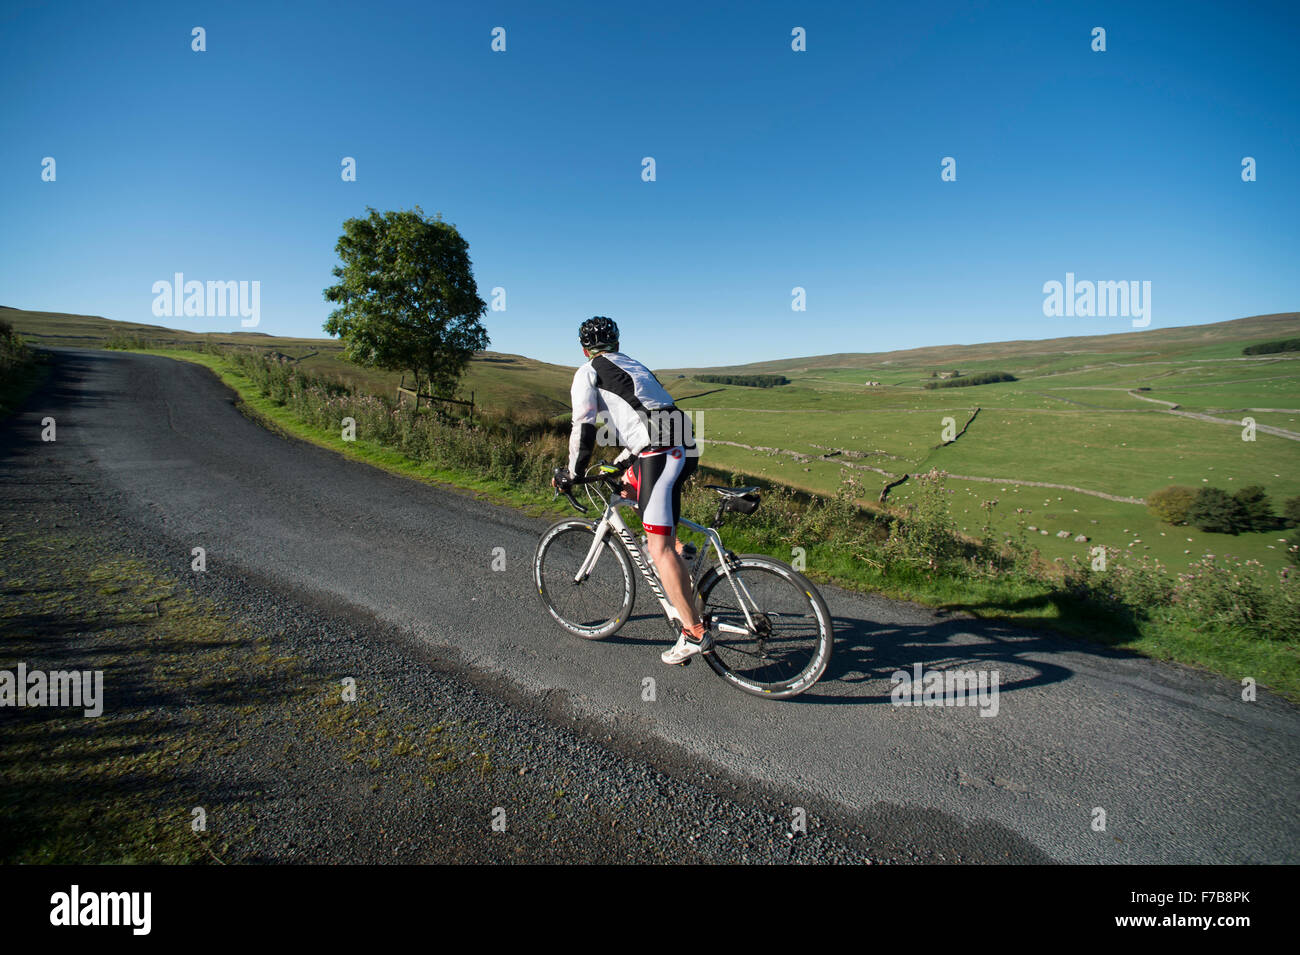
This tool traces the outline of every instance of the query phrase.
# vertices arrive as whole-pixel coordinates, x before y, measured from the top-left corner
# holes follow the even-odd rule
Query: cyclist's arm
[[[571,475],[580,475],[585,472],[594,449],[596,434],[596,415],[599,408],[599,397],[597,392],[595,371],[590,364],[584,364],[576,373],[571,387],[572,415],[572,427],[570,439],[568,467]]]

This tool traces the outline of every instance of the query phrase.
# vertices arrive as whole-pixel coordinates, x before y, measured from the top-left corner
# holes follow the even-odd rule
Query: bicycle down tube
[[[614,529],[629,554],[656,596],[666,617],[671,621],[678,620],[676,609],[666,597],[659,583],[657,572],[652,571],[636,539],[618,512],[619,507],[635,507],[635,502],[617,495],[607,506],[605,512],[596,528],[593,540],[586,557],[575,575],[574,582],[580,582],[590,574],[600,553],[609,530]],[[749,607],[754,602],[743,582],[730,572],[721,538],[716,530],[682,518],[680,524],[705,536],[717,554],[720,568],[730,584],[750,629],[755,626]],[[742,635],[751,632],[745,628],[718,622],[718,631]],[[693,588],[698,582],[698,573],[705,551],[702,550],[690,570]]]

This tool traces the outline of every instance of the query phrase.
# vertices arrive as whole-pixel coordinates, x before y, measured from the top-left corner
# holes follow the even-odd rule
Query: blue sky
[[[370,207],[438,211],[468,239],[481,296],[505,287],[507,309],[484,317],[494,349],[575,365],[575,326],[594,313],[619,321],[626,350],[655,367],[732,364],[781,357],[1131,330],[1126,317],[1044,317],[1042,284],[1066,278],[1152,282],[1152,329],[1300,309],[1300,5],[1289,3],[737,3],[731,4],[9,3],[0,11],[0,222],[0,304],[213,331],[239,326],[229,318],[154,319],[152,284],[182,271],[187,279],[261,282],[261,332],[320,337],[341,221]],[[1241,181],[1242,156],[1256,157],[1258,181]],[[641,181],[641,157],[656,158],[657,182]],[[491,28],[505,27],[507,52],[491,52]],[[356,157],[357,182],[341,181],[342,157]],[[207,52],[190,50],[192,27],[206,28]],[[790,50],[793,27],[807,29],[807,52]],[[940,161],[956,158],[957,181],[941,182]],[[791,311],[793,287],[807,289],[807,311]],[[1094,26],[1106,28],[1107,52],[1091,51]],[[56,158],[57,181],[41,181],[43,157]]]

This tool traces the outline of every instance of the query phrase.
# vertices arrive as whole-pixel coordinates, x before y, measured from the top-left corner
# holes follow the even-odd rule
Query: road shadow
[[[796,702],[815,704],[840,703],[890,704],[894,682],[891,678],[898,670],[911,674],[918,663],[924,671],[949,669],[999,671],[999,693],[1013,692],[1064,682],[1074,675],[1068,666],[1027,657],[1083,651],[1110,658],[1131,658],[1136,655],[1100,646],[1086,646],[1010,623],[962,617],[939,619],[929,624],[897,624],[837,616],[835,647],[831,662],[812,694],[796,698]],[[835,692],[835,688],[859,687],[863,692]]]
[[[911,674],[918,663],[924,671],[953,669],[999,671],[999,693],[1013,692],[1065,682],[1075,674],[1068,666],[1028,657],[1083,652],[1104,659],[1140,659],[1139,655],[1121,649],[1077,641],[1035,629],[1033,621],[1015,623],[966,617],[941,617],[928,624],[898,624],[837,615],[834,619],[835,641],[831,660],[823,676],[811,691],[786,702],[816,705],[833,704],[891,704],[892,675],[901,670]],[[605,642],[630,646],[668,646],[673,639],[656,608],[637,611],[630,615],[626,627]],[[1024,610],[1042,602],[1035,598]]]
[[[48,375],[0,424],[0,459],[42,443],[39,423],[34,428],[30,416],[34,414],[55,417],[61,434],[67,424],[75,422],[75,415],[63,413],[77,407],[106,401],[120,396],[116,393],[84,385],[98,364],[118,358],[109,352],[100,353],[52,348],[37,348],[40,359],[48,365]]]

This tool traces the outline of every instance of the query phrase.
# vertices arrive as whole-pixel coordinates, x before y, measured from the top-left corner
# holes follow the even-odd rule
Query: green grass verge
[[[43,355],[36,353],[32,360],[10,369],[0,376],[0,420],[6,418],[22,405],[26,398],[39,387],[49,375],[50,367]]]

